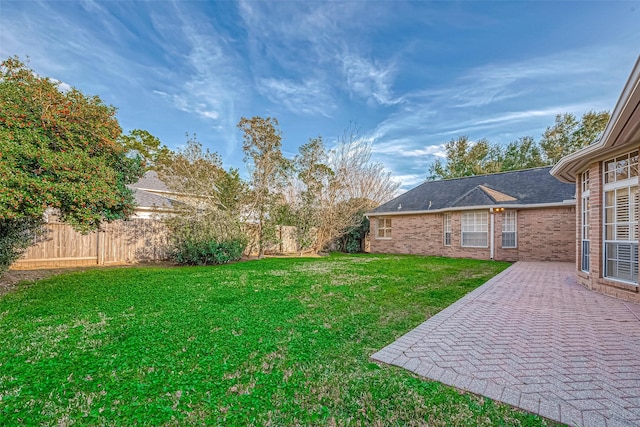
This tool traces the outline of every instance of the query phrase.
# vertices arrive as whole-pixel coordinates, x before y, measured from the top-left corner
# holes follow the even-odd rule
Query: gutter
[[[371,217],[384,216],[418,215],[457,211],[480,210],[491,210],[499,208],[504,209],[532,209],[541,208],[560,207],[573,206],[577,203],[575,199],[568,199],[561,202],[533,204],[498,204],[489,206],[485,205],[477,206],[452,207],[430,210],[402,211],[378,212],[368,212],[364,214],[367,218]]]

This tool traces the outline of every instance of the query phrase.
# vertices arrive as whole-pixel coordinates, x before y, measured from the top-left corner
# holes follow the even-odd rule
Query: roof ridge
[[[499,191],[492,188],[487,185],[479,185],[478,187],[483,191],[495,202],[500,202],[517,201],[518,199],[508,194]]]
[[[473,192],[479,189],[482,191],[481,185],[478,185],[472,188],[468,191],[460,196],[449,204],[450,206],[454,206],[460,201],[466,197]]]
[[[461,177],[447,178],[439,180],[427,181],[426,182],[451,181],[477,178],[496,175],[509,174],[526,172],[535,170],[544,169],[551,169],[553,166],[538,166],[540,167],[535,167],[523,169],[495,172],[473,175],[465,176]]]

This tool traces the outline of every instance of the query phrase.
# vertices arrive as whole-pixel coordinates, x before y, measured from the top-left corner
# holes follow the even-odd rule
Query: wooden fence
[[[266,255],[283,254],[292,254],[298,251],[296,239],[296,226],[277,226],[275,233],[275,237],[277,242],[265,244],[264,251]],[[249,242],[245,251],[245,255],[256,256],[258,255],[258,233],[256,227],[249,227],[246,231],[249,237]]]
[[[47,231],[43,237],[25,252],[23,256],[10,267],[13,269],[57,268],[64,267],[124,264],[145,261],[155,261],[167,259],[166,246],[168,235],[166,228],[160,221],[145,219],[132,219],[103,225],[99,231],[86,234],[77,233],[72,227],[65,224],[54,222],[46,224]]]
[[[71,226],[56,222],[46,223],[46,234],[25,252],[22,257],[10,267],[15,270],[105,265],[129,264],[145,261],[159,261],[167,259],[168,231],[161,221],[150,219],[132,219],[102,225],[100,231],[84,234],[76,232]],[[290,254],[296,252],[295,227],[283,226],[276,231],[277,242],[265,246],[265,252],[269,254]],[[257,256],[257,233],[249,232],[251,238],[244,255]]]

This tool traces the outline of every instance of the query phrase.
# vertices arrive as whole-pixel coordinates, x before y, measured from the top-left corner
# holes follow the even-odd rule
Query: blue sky
[[[0,0],[0,57],[19,55],[37,72],[64,82],[117,107],[119,120],[124,130],[146,129],[173,149],[186,142],[185,133],[194,133],[205,146],[220,153],[226,166],[243,168],[240,134],[235,126],[242,116],[274,116],[280,121],[285,155],[294,156],[298,146],[321,134],[329,147],[355,121],[362,137],[372,141],[374,155],[407,189],[421,182],[446,141],[461,135],[505,144],[524,135],[538,138],[559,112],[580,115],[589,110],[612,110],[640,50],[640,6],[639,2],[591,1],[495,1],[427,2],[382,1],[314,2],[290,1],[22,1]]]

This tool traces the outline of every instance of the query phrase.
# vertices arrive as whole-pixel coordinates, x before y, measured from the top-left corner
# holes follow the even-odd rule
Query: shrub
[[[370,228],[369,219],[359,212],[360,220],[359,224],[349,229],[344,235],[339,243],[340,250],[347,253],[357,253],[362,252],[362,242]]]
[[[41,235],[42,231],[42,221],[31,218],[21,218],[19,219],[0,219],[0,274],[7,270],[11,264],[17,260],[24,252],[27,248],[33,244],[35,238]]]
[[[180,213],[169,218],[165,222],[170,231],[170,243],[169,252],[173,261],[180,264],[189,265],[205,265],[222,264],[237,260],[241,258],[248,241],[247,237],[236,219],[227,212],[211,210],[207,211],[200,211],[186,205]]]
[[[246,246],[246,241],[239,240],[233,240],[218,242],[214,240],[200,240],[196,239],[189,239],[178,242],[174,245],[172,252],[172,259],[177,263],[185,265],[204,265],[223,264],[239,260],[242,256],[244,250]]]

